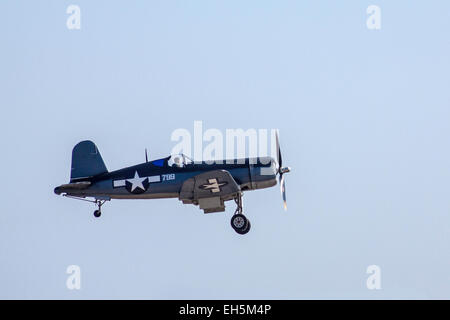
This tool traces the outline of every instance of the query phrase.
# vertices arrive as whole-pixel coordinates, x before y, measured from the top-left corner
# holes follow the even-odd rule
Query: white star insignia
[[[145,189],[142,182],[146,179],[147,179],[146,177],[142,178],[140,178],[137,172],[136,170],[134,178],[125,180],[129,182],[132,184],[131,191],[132,192],[137,188],[139,188],[143,190],[145,190]]]

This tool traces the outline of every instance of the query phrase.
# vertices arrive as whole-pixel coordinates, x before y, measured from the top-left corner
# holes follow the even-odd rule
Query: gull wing
[[[225,170],[211,170],[187,179],[183,184],[180,191],[179,198],[184,204],[190,204],[199,205],[200,209],[203,209],[205,213],[225,211],[224,201],[231,200],[238,196],[241,189],[229,172]]]

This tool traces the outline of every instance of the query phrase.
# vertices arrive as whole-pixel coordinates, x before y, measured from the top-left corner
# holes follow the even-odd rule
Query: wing
[[[200,209],[203,209],[205,213],[225,211],[224,201],[235,199],[241,190],[239,186],[228,171],[224,170],[213,170],[195,176],[188,179],[184,182],[180,191],[179,199],[185,204],[190,204],[199,205]]]

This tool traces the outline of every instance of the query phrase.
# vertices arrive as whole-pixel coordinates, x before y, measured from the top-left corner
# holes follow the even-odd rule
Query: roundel
[[[149,184],[148,178],[147,177],[143,177],[143,178],[139,177],[138,173],[136,170],[134,178],[128,179],[125,182],[125,187],[128,192],[135,194],[139,194],[143,193],[148,190]]]

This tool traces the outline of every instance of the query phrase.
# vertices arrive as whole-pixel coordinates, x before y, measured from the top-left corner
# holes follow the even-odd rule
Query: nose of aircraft
[[[257,189],[270,187],[276,184],[276,176],[277,172],[276,161],[270,157],[259,157],[256,164],[253,165],[251,171],[250,169],[251,175],[251,179],[253,186],[253,188]]]

